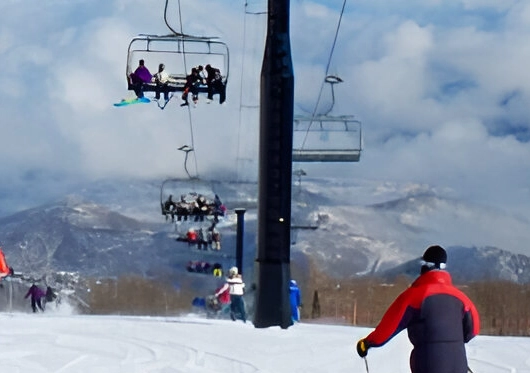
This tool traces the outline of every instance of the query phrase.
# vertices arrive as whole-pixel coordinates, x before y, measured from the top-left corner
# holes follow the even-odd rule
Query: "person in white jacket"
[[[165,70],[165,66],[162,62],[159,66],[158,73],[154,74],[153,79],[156,84],[156,89],[155,98],[156,100],[160,99],[160,93],[163,92],[165,101],[169,101],[169,90],[168,83],[176,83],[177,81],[169,76],[169,74]]]
[[[230,296],[230,318],[235,322],[238,317],[244,322],[246,322],[246,315],[245,306],[243,298],[245,285],[242,279],[242,277],[238,272],[238,267],[232,267],[229,271],[228,277],[225,284],[216,292],[215,296],[218,297],[225,291],[228,289]]]

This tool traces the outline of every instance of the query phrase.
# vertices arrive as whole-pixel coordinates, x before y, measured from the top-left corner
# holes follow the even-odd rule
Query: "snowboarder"
[[[423,255],[422,259],[421,274],[391,305],[374,331],[357,343],[357,351],[360,357],[366,357],[369,348],[382,346],[401,331],[407,327],[409,339],[414,346],[410,358],[410,366],[412,373],[466,373],[468,369],[465,344],[479,333],[479,316],[476,308],[469,298],[452,284],[452,280],[450,274],[444,270],[446,266],[447,252],[440,246],[430,246]]]
[[[136,69],[130,76],[130,81],[133,88],[136,94],[139,99],[144,97],[143,87],[145,83],[149,83],[153,80],[153,76],[145,65],[143,59],[139,59],[139,65]]]

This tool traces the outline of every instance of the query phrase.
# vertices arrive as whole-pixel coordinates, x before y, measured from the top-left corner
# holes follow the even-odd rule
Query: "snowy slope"
[[[249,323],[202,319],[192,315],[180,317],[158,317],[80,316],[49,313],[45,314],[0,314],[0,347],[3,370],[7,372],[34,373],[212,373],[329,373],[368,372],[364,360],[358,357],[354,348],[356,341],[371,331],[365,328],[299,323],[285,330],[275,327],[257,330]],[[530,338],[478,336],[466,345],[469,367],[475,372],[488,373],[507,372],[530,373],[528,357]],[[408,361],[411,348],[404,331],[382,348],[370,350],[366,360],[369,372],[388,373],[409,373]]]

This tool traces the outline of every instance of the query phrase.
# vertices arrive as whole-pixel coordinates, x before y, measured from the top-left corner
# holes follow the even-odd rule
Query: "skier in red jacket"
[[[427,249],[422,258],[421,274],[391,305],[374,331],[357,343],[357,351],[360,357],[366,357],[369,348],[382,346],[404,329],[407,328],[409,339],[414,346],[410,358],[410,366],[412,373],[466,373],[468,369],[465,344],[479,333],[479,315],[474,305],[468,297],[453,285],[450,274],[444,270],[446,265],[447,257],[446,251],[441,246],[432,246]]]

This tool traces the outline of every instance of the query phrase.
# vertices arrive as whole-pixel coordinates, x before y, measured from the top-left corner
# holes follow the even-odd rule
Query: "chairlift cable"
[[[268,13],[268,11],[249,11],[248,8],[249,2],[247,1],[245,1],[245,14],[254,15],[264,15]]]
[[[338,36],[345,7],[347,0],[344,0],[340,14],[334,38],[328,60],[326,68],[325,76],[328,76],[332,58],[336,44]],[[318,107],[320,102],[323,90],[325,81],[325,78],[322,82],[316,104],[315,105],[309,125],[306,131],[306,136],[305,134],[304,140],[302,144],[301,148],[302,150],[307,139],[308,134],[314,120],[317,114]],[[333,85],[332,86],[332,93],[333,92]],[[331,111],[331,109],[327,112]]]
[[[192,148],[195,149],[194,140],[193,124],[191,110],[189,106],[188,107],[188,114],[190,129],[191,144]],[[181,2],[182,1],[178,0],[179,12],[180,31],[183,35],[182,11],[181,13]],[[183,58],[184,68],[187,75],[187,71],[188,72],[186,60],[185,46],[184,44],[182,45],[183,51],[183,55],[182,53]],[[193,153],[194,160],[195,166],[195,172],[197,177],[199,177],[198,167],[197,160],[196,151],[194,150]]]
[[[240,107],[239,111],[238,132],[237,146],[238,152],[237,156],[239,160],[240,154],[241,146],[241,133],[242,119],[243,97],[243,92],[244,70],[245,62],[246,40],[246,18],[247,11],[248,1],[245,0],[244,7],[245,16],[243,18],[243,28],[242,39],[243,37],[242,48],[241,68],[240,89]],[[238,162],[238,167],[237,172],[239,172],[239,161]]]
[[[167,18],[167,12],[169,0],[166,0],[165,4],[164,13],[164,20],[166,25],[175,35],[179,35],[170,25]],[[179,13],[180,11],[180,0],[179,1]],[[182,22],[181,24],[181,32],[182,30]]]
[[[256,19],[262,20],[261,16],[268,13],[265,11],[250,11],[251,4],[248,0],[244,0],[243,15],[242,46],[242,51],[240,75],[240,96],[238,126],[237,153],[237,178],[239,179],[241,170],[242,172],[245,168],[243,161],[248,153],[253,148],[247,137],[248,133],[248,118],[243,118],[244,113],[248,114],[259,108],[259,102],[254,102],[248,97],[255,97],[247,91],[249,86],[256,87],[248,84],[248,78],[245,78],[245,73],[250,72],[246,69],[253,64],[256,53],[256,49],[252,47],[257,45],[260,41],[258,34],[262,36],[261,32],[253,31],[252,26],[257,24]],[[243,127],[246,123],[247,128],[245,131]],[[251,60],[249,65],[247,60]],[[253,19],[246,19],[249,17]]]
[[[181,8],[181,4],[180,0],[178,0],[178,9],[180,28],[180,33],[176,32],[170,25],[167,18],[167,12],[169,0],[166,0],[165,4],[164,13],[164,20],[168,28],[176,35],[184,35],[183,30],[182,13]],[[190,128],[191,146],[194,149],[195,149],[194,140],[193,124],[191,111],[188,105],[188,115]],[[185,73],[186,74],[188,70],[186,60],[185,45],[186,44],[182,43],[182,55]],[[195,173],[198,178],[198,174],[199,176],[198,169],[197,158],[195,150],[194,150],[193,155],[195,166]],[[190,175],[186,168],[186,174]]]

